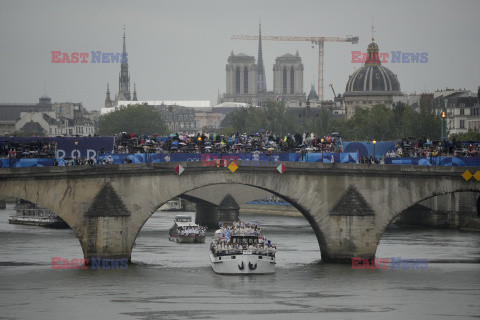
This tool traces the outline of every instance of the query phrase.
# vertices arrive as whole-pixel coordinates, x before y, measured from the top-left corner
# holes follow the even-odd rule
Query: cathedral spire
[[[257,73],[257,93],[266,93],[266,84],[265,71],[263,61],[262,49],[261,32],[261,21],[259,21],[259,39],[258,52]]]
[[[123,38],[123,53],[125,56],[126,52],[126,43],[125,38],[126,40],[125,28],[125,24],[123,27],[124,31]]]
[[[130,75],[128,71],[128,57],[126,49],[126,46],[125,25],[122,27],[124,28],[123,41],[123,48],[121,65],[121,69],[119,77],[119,92],[118,97],[122,97],[123,98],[127,100],[131,100],[130,93]],[[123,97],[122,96],[123,93]]]
[[[105,106],[106,108],[114,106],[112,104],[112,101],[110,95],[109,87],[109,83],[107,83],[107,89],[105,102]]]
[[[137,96],[136,88],[136,84],[134,81],[134,88],[132,101],[138,101]]]

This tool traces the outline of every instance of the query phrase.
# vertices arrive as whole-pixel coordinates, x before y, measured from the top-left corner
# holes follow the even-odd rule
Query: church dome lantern
[[[372,94],[387,94],[392,95],[401,94],[400,89],[400,84],[396,75],[391,70],[386,67],[381,65],[379,54],[379,46],[375,43],[373,37],[371,42],[367,48],[367,58],[364,65],[353,73],[348,80],[345,91],[345,95]]]

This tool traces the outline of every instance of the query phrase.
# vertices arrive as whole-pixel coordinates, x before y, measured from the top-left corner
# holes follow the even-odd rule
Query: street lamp
[[[443,141],[445,137],[446,117],[446,112],[444,111],[443,110],[441,115],[442,119],[442,131],[441,135],[442,141]]]
[[[321,161],[323,164],[323,154],[324,144],[324,140],[322,137],[321,141],[322,155]]]
[[[373,150],[373,154],[375,160],[376,155],[375,154],[375,150],[376,140],[371,141],[373,142],[373,148],[374,146]]]

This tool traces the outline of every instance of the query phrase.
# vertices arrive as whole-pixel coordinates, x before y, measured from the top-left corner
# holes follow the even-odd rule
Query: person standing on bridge
[[[9,167],[14,167],[15,162],[16,158],[16,152],[14,148],[10,149],[10,150],[8,154],[9,160]]]

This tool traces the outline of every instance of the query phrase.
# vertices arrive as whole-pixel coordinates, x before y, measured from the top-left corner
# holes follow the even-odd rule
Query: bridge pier
[[[310,205],[313,209],[314,223],[311,223],[314,230],[317,236],[320,248],[322,260],[326,262],[341,263],[351,263],[351,257],[359,257],[363,259],[373,259],[377,250],[379,235],[377,224],[377,217],[375,211],[355,186],[350,185],[334,203],[331,207],[322,208],[314,203]]]
[[[378,242],[375,230],[375,215],[371,216],[331,216],[323,221],[325,224],[322,228],[322,232],[323,238],[319,238],[319,242],[322,260],[326,262],[341,263],[351,263],[351,257],[360,257],[363,259],[373,259],[377,250]]]
[[[97,258],[106,259],[127,259],[131,262],[131,254],[134,241],[143,223],[140,224],[138,220],[133,220],[130,212],[123,201],[110,183],[106,183],[102,187],[93,200],[83,217],[84,221],[82,229],[79,236],[85,259]]]
[[[133,244],[129,235],[128,229],[130,217],[91,217],[86,219],[85,224],[85,235],[81,240],[82,247],[85,259],[99,258],[104,259],[127,259],[130,263]]]
[[[222,222],[226,223],[231,224],[235,221],[238,220],[240,207],[238,205],[234,198],[233,198],[231,194],[227,194],[219,205],[219,221]]]
[[[218,206],[212,204],[202,203],[196,203],[196,211],[195,220],[196,224],[207,227],[209,229],[217,229],[220,216],[219,210]]]
[[[206,226],[210,229],[217,229],[220,222],[231,224],[239,218],[239,212],[240,208],[231,194],[227,194],[218,206],[212,204],[206,203],[196,203],[196,223],[202,226]]]

